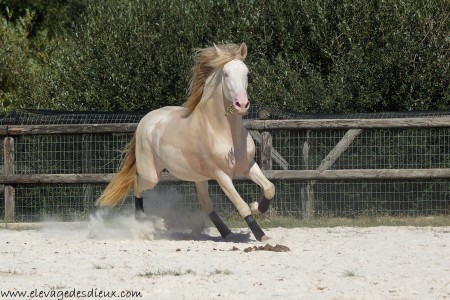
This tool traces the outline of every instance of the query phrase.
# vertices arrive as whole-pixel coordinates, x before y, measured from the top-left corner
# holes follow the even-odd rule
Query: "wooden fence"
[[[272,180],[294,180],[308,182],[301,192],[301,197],[306,211],[305,218],[313,217],[314,197],[313,188],[317,181],[322,180],[385,179],[410,179],[431,178],[435,179],[450,178],[450,168],[414,169],[349,169],[331,170],[330,168],[339,157],[352,143],[355,138],[365,129],[433,128],[450,128],[450,116],[443,117],[409,118],[369,119],[318,119],[296,120],[246,120],[245,125],[252,135],[261,144],[261,167],[268,178]],[[0,184],[4,185],[5,201],[5,222],[15,222],[15,185],[43,184],[106,183],[110,181],[114,175],[109,173],[105,174],[14,174],[14,137],[22,135],[56,135],[70,134],[131,133],[135,131],[137,124],[133,123],[125,124],[104,124],[46,125],[7,125],[0,126],[0,136],[4,136],[4,172],[0,176]],[[272,148],[272,137],[269,131],[276,130],[307,130],[309,129],[344,129],[348,131],[322,161],[318,168],[312,170],[272,170],[272,160],[283,160],[277,156],[276,150]],[[161,181],[166,182],[171,181],[175,182],[180,181],[169,174],[162,176]],[[309,148],[307,141],[303,145],[303,159],[307,161]]]

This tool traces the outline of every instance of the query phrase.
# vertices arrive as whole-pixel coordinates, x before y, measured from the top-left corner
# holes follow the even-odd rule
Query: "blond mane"
[[[235,59],[243,60],[246,58],[242,56],[240,45],[234,44],[227,44],[201,49],[196,49],[196,64],[192,69],[189,90],[189,95],[188,100],[183,104],[187,109],[188,115],[192,113],[197,105],[201,100],[206,79],[214,72],[218,69],[223,67],[227,63]],[[220,48],[219,52],[215,47]]]

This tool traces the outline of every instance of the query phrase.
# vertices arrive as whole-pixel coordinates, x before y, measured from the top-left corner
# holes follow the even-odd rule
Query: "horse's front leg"
[[[195,183],[197,191],[198,198],[203,210],[209,217],[223,238],[226,238],[232,234],[231,230],[228,227],[221,219],[218,215],[214,210],[212,202],[209,195],[208,188],[208,181],[203,181],[201,182],[197,182]]]
[[[265,213],[269,208],[272,200],[275,194],[275,187],[273,183],[268,180],[259,167],[255,162],[250,169],[247,177],[260,186],[263,190],[264,198],[259,202],[253,202],[250,206],[252,213],[255,214]]]
[[[239,214],[244,218],[256,239],[259,241],[264,241],[269,239],[257,223],[252,214],[250,208],[245,201],[244,201],[236,190],[232,182],[232,180],[227,174],[223,173],[218,175],[216,179],[219,184],[224,192],[227,196],[233,203],[238,210]]]

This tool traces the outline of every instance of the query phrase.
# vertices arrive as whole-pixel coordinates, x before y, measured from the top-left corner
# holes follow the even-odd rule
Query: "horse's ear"
[[[239,49],[242,57],[244,59],[245,59],[247,55],[247,45],[243,42],[243,44],[242,42]]]
[[[222,51],[219,47],[218,48],[216,44],[213,44],[217,55],[219,55],[223,52]]]

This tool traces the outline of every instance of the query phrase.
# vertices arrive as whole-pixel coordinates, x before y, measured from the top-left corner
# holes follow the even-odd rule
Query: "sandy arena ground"
[[[277,228],[264,230],[271,238],[270,245],[282,244],[290,248],[290,252],[251,251],[245,252],[246,247],[265,245],[254,240],[253,236],[242,235],[235,241],[223,241],[215,229],[209,228],[196,240],[187,234],[163,231],[159,223],[138,224],[130,219],[110,228],[103,223],[93,221],[74,228],[66,228],[60,225],[47,227],[41,230],[0,230],[0,292],[14,291],[27,292],[27,296],[8,299],[31,299],[31,292],[40,293],[42,297],[32,299],[63,299],[78,291],[80,296],[69,299],[109,299],[99,293],[108,291],[110,296],[119,296],[121,292],[134,291],[142,294],[126,299],[450,299],[450,227],[418,228],[414,227],[334,228],[299,228],[291,229]]]

